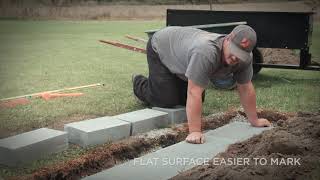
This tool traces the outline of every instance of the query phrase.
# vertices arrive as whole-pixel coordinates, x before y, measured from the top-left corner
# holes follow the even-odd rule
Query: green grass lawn
[[[7,135],[56,124],[66,122],[70,119],[83,119],[90,117],[113,115],[144,108],[134,100],[132,93],[131,73],[140,73],[147,74],[146,55],[106,45],[98,42],[99,39],[119,40],[134,45],[145,46],[127,39],[123,36],[127,34],[146,38],[145,30],[163,27],[165,23],[161,21],[30,21],[2,20],[0,24],[0,85],[0,98],[8,97],[75,86],[97,83],[105,83],[106,86],[80,90],[76,92],[84,92],[85,96],[73,98],[60,98],[49,101],[45,101],[41,99],[33,99],[31,104],[18,106],[14,108],[0,108],[0,130],[2,138]],[[257,92],[258,107],[284,111],[318,111],[320,106],[320,72],[272,69],[263,69],[260,74],[254,81]],[[204,115],[220,111],[224,111],[231,107],[240,107],[239,100],[235,91],[221,91],[210,89],[207,92],[204,108]],[[320,58],[320,37],[319,24],[315,24],[314,28],[312,54]]]
[[[147,38],[143,31],[163,27],[165,23],[161,21],[14,21],[4,21],[0,22],[0,98],[8,97],[75,86],[97,83],[105,83],[106,86],[80,90],[76,92],[84,92],[85,96],[73,98],[61,98],[49,101],[45,101],[41,99],[33,99],[30,104],[18,106],[14,108],[0,108],[0,137],[3,137],[41,127],[52,126],[73,120],[85,119],[89,117],[109,116],[144,108],[134,100],[132,92],[131,73],[142,73],[146,75],[148,71],[145,55],[106,45],[98,42],[99,39],[118,40],[142,47],[145,46],[124,38],[125,34]],[[300,111],[316,111],[320,109],[320,72],[276,69],[263,69],[253,82],[256,88],[258,108],[295,112]],[[204,106],[204,115],[240,107],[239,100],[236,91],[224,91],[208,89]],[[87,151],[74,147],[57,155],[53,155],[46,159],[35,162],[27,168],[17,169],[4,168],[0,171],[0,175],[10,175],[23,174],[46,164],[72,158]],[[320,24],[314,24],[313,43],[311,51],[314,56],[319,59],[320,55]]]

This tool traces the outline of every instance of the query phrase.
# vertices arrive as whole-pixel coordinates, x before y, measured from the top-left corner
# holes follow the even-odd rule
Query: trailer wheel
[[[263,63],[263,57],[261,51],[256,48],[254,48],[252,52],[253,54],[253,63],[258,63]],[[258,74],[262,68],[261,66],[257,65],[255,65],[253,64],[253,74],[254,76]]]

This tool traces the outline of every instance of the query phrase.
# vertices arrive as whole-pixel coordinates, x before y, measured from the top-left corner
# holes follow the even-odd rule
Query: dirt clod
[[[302,153],[303,149],[300,144],[297,143],[299,138],[299,137],[296,136],[283,130],[279,130],[276,134],[269,134],[271,135],[266,138],[267,139],[271,142],[267,145],[266,146],[266,150],[269,154],[274,153],[279,153],[288,155],[293,154],[295,155],[300,154]]]

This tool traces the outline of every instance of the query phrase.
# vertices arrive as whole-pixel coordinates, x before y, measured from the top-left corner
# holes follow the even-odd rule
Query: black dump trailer
[[[182,10],[168,9],[166,23],[167,26],[194,26],[212,32],[226,34],[230,33],[235,26],[230,26],[231,22],[243,22],[252,27],[256,31],[258,39],[256,47],[253,52],[253,60],[254,58],[253,66],[255,74],[259,72],[262,67],[271,68],[297,69],[306,70],[320,70],[320,64],[311,65],[311,55],[309,52],[311,41],[313,26],[313,12],[272,12],[250,11],[217,11],[195,10]],[[263,63],[263,58],[261,52],[256,48],[272,48],[295,49],[300,51],[300,61],[299,65],[285,64],[271,64]],[[214,24],[221,24],[215,27]]]

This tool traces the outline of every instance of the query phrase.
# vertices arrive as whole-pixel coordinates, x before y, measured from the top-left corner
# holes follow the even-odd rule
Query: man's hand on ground
[[[263,118],[261,118],[257,119],[254,123],[253,121],[252,126],[257,127],[267,127],[271,126],[271,124],[268,120]]]
[[[186,140],[188,143],[199,144],[203,144],[204,142],[204,135],[200,132],[194,132],[190,133],[187,137]]]

